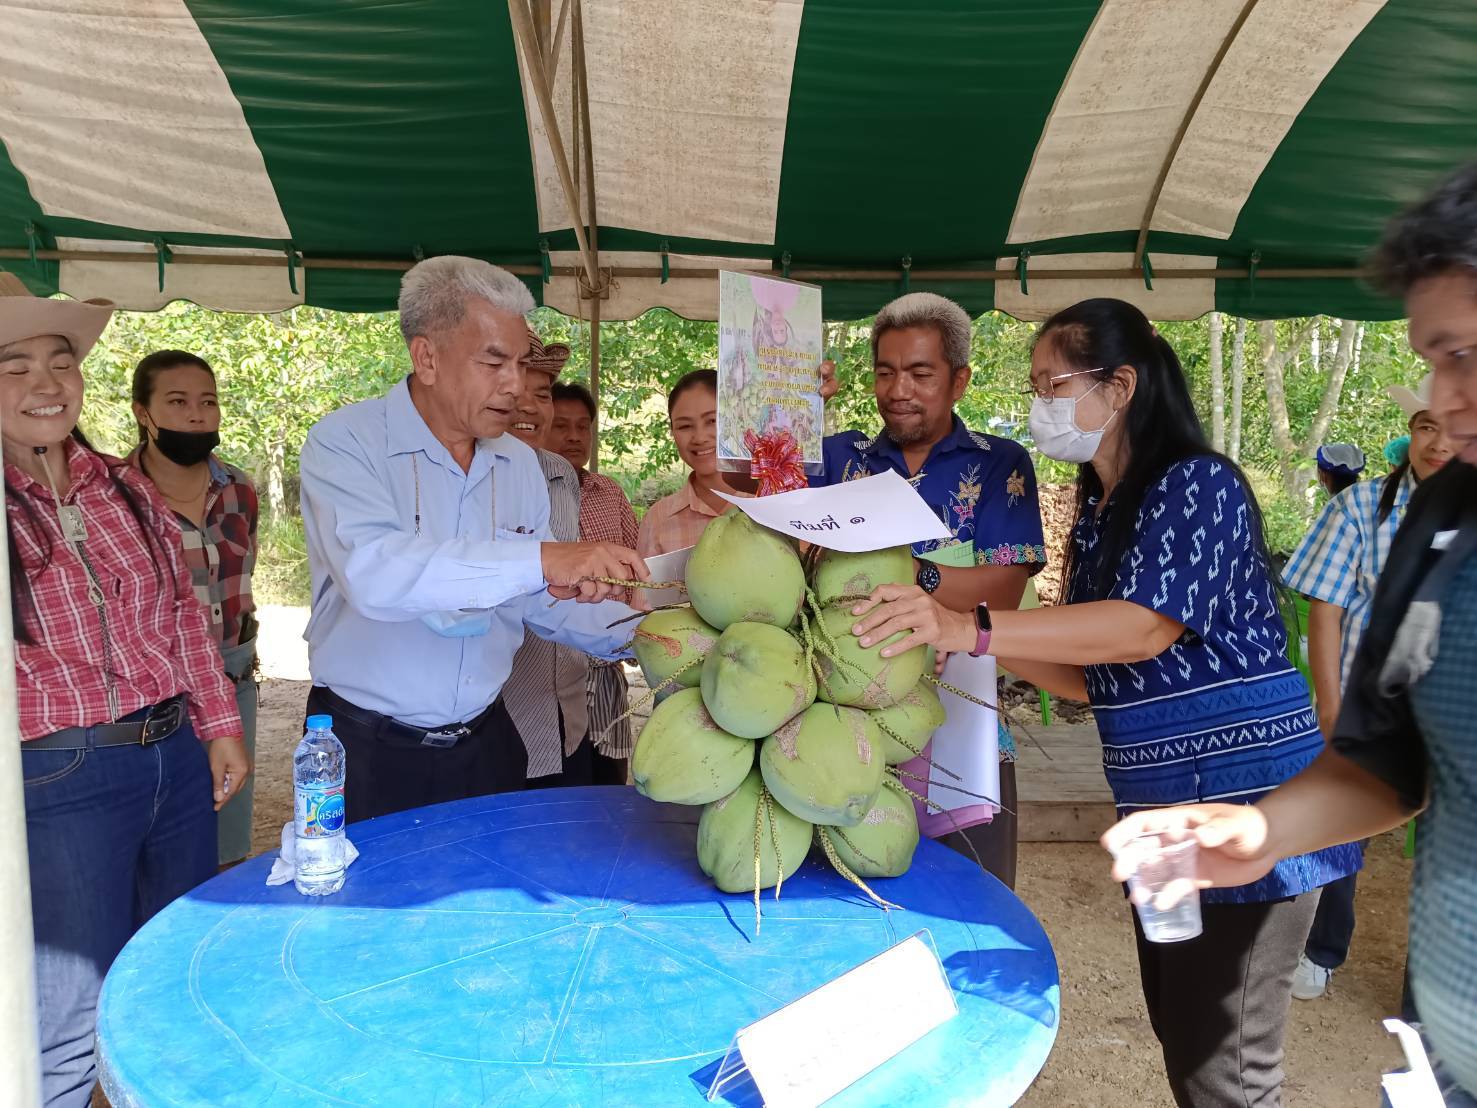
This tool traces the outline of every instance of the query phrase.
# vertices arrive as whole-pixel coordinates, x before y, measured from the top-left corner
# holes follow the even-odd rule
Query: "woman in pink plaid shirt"
[[[93,305],[33,298],[13,286],[0,299],[0,425],[3,429],[10,587],[31,886],[44,1101],[53,1108],[84,1108],[96,1082],[93,1046],[97,997],[110,963],[138,927],[174,899],[216,873],[216,813],[250,774],[232,687],[221,669],[218,647],[181,556],[178,524],[152,484],[131,466],[93,451],[75,431],[84,393],[80,362],[104,329],[112,311]]]

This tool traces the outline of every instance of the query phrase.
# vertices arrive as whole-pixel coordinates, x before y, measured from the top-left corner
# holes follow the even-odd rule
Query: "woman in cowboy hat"
[[[1308,655],[1321,729],[1331,739],[1357,648],[1372,615],[1375,589],[1414,488],[1448,463],[1454,452],[1437,416],[1430,409],[1431,378],[1429,374],[1415,389],[1397,385],[1388,392],[1409,418],[1411,447],[1405,460],[1383,478],[1356,483],[1331,499],[1282,572],[1284,585],[1308,598]],[[1301,1001],[1323,997],[1332,974],[1346,961],[1355,925],[1355,873],[1324,886],[1305,949],[1294,975],[1292,995]]]
[[[44,1100],[49,1107],[88,1105],[95,1079],[93,1044],[97,994],[113,959],[141,923],[216,871],[216,815],[249,775],[233,690],[221,670],[219,652],[181,556],[178,524],[152,484],[132,467],[92,451],[75,428],[84,396],[80,364],[112,316],[110,307],[19,295],[0,296],[0,441],[3,445],[10,586],[34,931]]]

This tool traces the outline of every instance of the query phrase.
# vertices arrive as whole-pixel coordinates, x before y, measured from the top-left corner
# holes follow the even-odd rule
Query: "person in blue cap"
[[[1356,445],[1344,443],[1328,443],[1319,447],[1316,456],[1318,480],[1330,496],[1334,496],[1357,482],[1366,464],[1364,452]]]

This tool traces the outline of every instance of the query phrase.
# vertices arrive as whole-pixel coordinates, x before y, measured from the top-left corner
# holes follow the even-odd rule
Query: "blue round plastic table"
[[[116,1108],[179,1106],[464,1105],[616,1106],[699,1105],[735,1031],[922,929],[930,931],[958,999],[959,1014],[835,1098],[834,1105],[1006,1105],[1019,1098],[1045,1063],[1059,1023],[1058,975],[1053,951],[1039,923],[1012,893],[955,852],[925,841],[906,876],[873,886],[905,911],[880,911],[814,853],[776,901],[766,892],[761,931],[756,935],[751,897],[717,893],[695,863],[696,809],[653,804],[626,787],[535,791],[476,799],[396,814],[349,827],[360,853],[339,895],[320,899],[264,884],[271,855],[237,866],[172,904],[135,935],[107,975],[97,1026],[103,1086]],[[747,1081],[718,1103],[758,1104]]]

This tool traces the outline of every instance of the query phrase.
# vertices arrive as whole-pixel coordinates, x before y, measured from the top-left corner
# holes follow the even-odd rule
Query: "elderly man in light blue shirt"
[[[418,263],[401,283],[400,316],[414,371],[385,396],[348,406],[325,417],[310,431],[301,456],[302,507],[312,579],[312,613],[306,633],[313,684],[306,711],[330,714],[347,754],[346,802],[349,820],[524,786],[526,754],[499,695],[525,630],[607,660],[624,656],[634,630],[630,609],[612,600],[606,579],[648,579],[646,566],[634,552],[611,544],[551,542],[547,484],[533,450],[507,433],[522,389],[532,297],[517,277],[471,258],[441,257]]]

